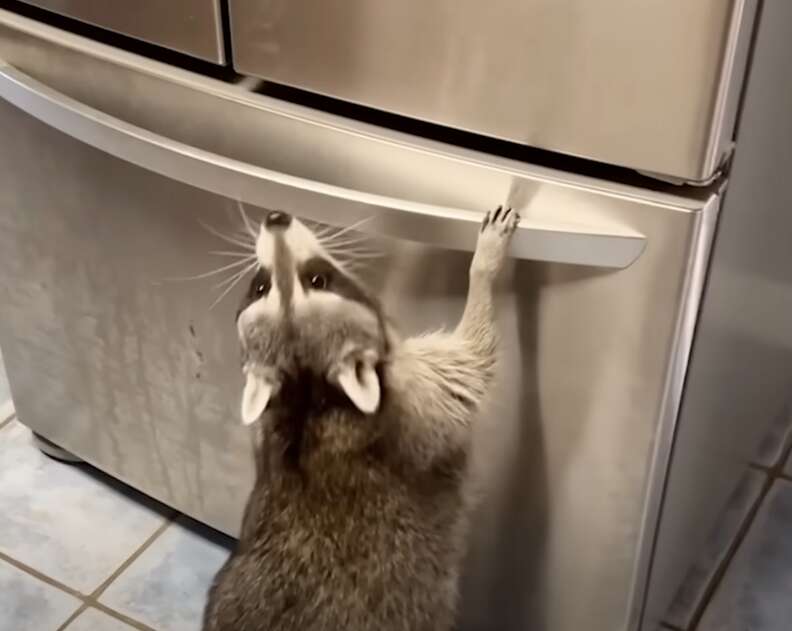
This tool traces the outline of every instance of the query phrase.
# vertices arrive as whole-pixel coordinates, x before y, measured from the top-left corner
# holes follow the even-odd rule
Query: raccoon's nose
[[[281,211],[270,211],[265,220],[265,224],[267,228],[288,228],[291,222],[292,218],[289,214]]]

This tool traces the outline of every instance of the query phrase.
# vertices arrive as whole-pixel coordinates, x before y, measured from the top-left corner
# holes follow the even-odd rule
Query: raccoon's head
[[[284,212],[272,211],[266,217],[256,238],[257,272],[250,285],[237,317],[237,327],[242,349],[245,384],[242,400],[242,418],[245,425],[255,422],[270,407],[287,408],[329,405],[350,405],[365,414],[372,414],[379,408],[381,396],[381,364],[388,351],[387,334],[380,305],[325,249],[318,238],[302,223]]]

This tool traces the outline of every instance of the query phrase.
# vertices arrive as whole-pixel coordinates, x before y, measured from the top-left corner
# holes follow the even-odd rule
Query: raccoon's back
[[[277,496],[263,488],[252,495],[248,518],[256,521],[248,537],[219,573],[212,588],[206,614],[206,631],[325,631],[339,629],[353,631],[445,631],[452,627],[456,605],[458,569],[461,555],[461,503],[452,491],[432,498],[390,481],[384,489],[375,479],[337,496],[324,489],[317,493],[295,493],[293,497]]]

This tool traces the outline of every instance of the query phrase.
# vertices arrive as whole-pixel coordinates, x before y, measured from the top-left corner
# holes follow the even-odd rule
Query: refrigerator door
[[[490,0],[453,0],[381,2],[377,0],[229,0],[235,66],[239,71],[284,84],[408,116],[545,149],[690,181],[708,180],[728,152],[756,0]]]
[[[30,4],[101,27],[216,63],[225,63],[219,0],[136,0],[132,2],[108,2],[104,0],[22,0]]]
[[[475,516],[464,580],[460,629],[518,631],[549,628],[559,631],[637,629],[657,512],[718,196],[706,192],[687,198],[584,178],[425,141],[301,108],[87,41],[0,11],[0,120],[4,149],[0,154],[0,339],[20,420],[100,468],[172,506],[229,533],[236,533],[253,472],[248,433],[237,418],[241,379],[234,319],[240,286],[209,309],[226,288],[224,274],[206,275],[227,262],[211,252],[230,249],[222,238],[240,227],[238,203],[244,202],[251,218],[272,207],[327,224],[349,226],[358,221],[385,256],[363,272],[404,334],[454,324],[461,314],[477,220],[487,208],[510,202],[524,215],[515,246],[516,263],[499,299],[503,358],[492,405],[476,427],[473,475],[482,490],[482,503]]]

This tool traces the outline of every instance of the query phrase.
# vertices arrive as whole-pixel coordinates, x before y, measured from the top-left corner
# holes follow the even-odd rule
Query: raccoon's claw
[[[502,205],[486,214],[482,224],[471,268],[471,272],[488,272],[494,274],[498,272],[506,255],[511,236],[515,232],[521,217],[511,208],[504,209]]]
[[[500,206],[493,211],[487,212],[481,226],[480,232],[484,232],[488,228],[499,228],[503,231],[508,232],[514,232],[521,218],[517,213],[512,214],[514,210],[510,207],[503,211],[503,206]]]

